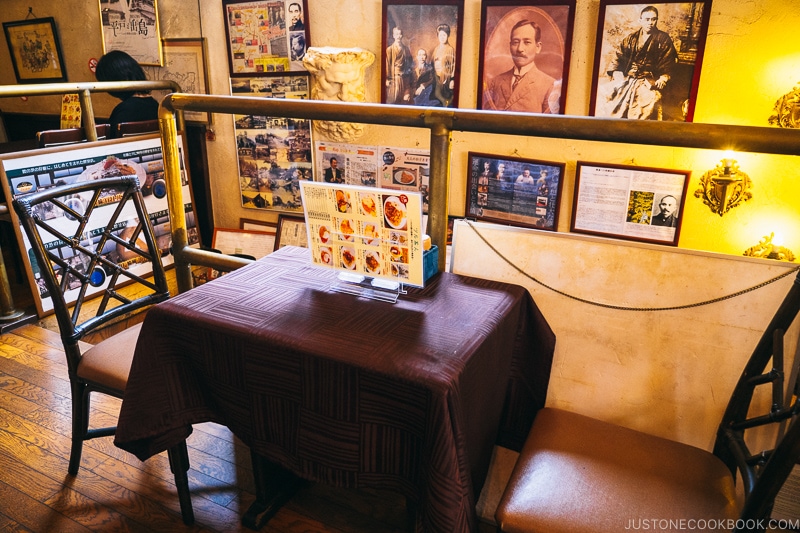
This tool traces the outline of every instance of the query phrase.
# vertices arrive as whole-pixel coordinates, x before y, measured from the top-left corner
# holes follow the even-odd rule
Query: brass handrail
[[[460,109],[427,108],[407,106],[300,100],[267,99],[255,97],[195,95],[182,93],[172,93],[163,100],[160,112],[160,123],[165,162],[165,177],[170,198],[170,216],[179,292],[191,288],[190,264],[235,268],[244,265],[246,261],[188,247],[181,189],[174,110],[182,110],[340,121],[424,128],[430,130],[430,186],[429,227],[432,243],[445,251],[449,191],[451,135],[453,131],[500,134],[606,142],[724,150],[791,155],[800,155],[800,130],[763,127],[674,122],[664,122],[554,115],[529,114]],[[439,271],[445,268],[445,253],[439,253]],[[175,159],[168,162],[167,145],[173,145],[169,157]]]
[[[96,92],[169,90],[177,93],[181,89],[178,83],[170,80],[144,81],[57,83],[22,85],[0,85],[0,98],[9,97],[53,95],[78,93],[81,105],[82,126],[86,136],[87,141],[97,141],[94,115],[91,98],[91,93]],[[23,311],[16,309],[13,300],[2,253],[0,253],[0,323],[14,321],[24,315]],[[8,203],[0,204],[0,216],[5,216],[9,214]],[[177,121],[177,125],[180,129],[184,128],[183,112],[179,111]]]

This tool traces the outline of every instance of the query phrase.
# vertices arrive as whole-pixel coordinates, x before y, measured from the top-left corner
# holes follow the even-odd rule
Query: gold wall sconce
[[[800,86],[795,86],[793,90],[779,98],[774,105],[774,114],[770,116],[768,120],[769,124],[778,126],[784,128],[800,128]]]
[[[753,184],[748,175],[740,170],[736,161],[727,155],[714,169],[708,171],[700,178],[701,186],[694,194],[696,198],[701,198],[710,209],[721,216],[729,210],[750,199],[752,195],[749,191]]]
[[[777,243],[775,237],[774,233],[770,233],[770,235],[763,237],[758,244],[747,249],[743,254],[744,256],[755,257],[793,262],[795,257],[791,250]]]

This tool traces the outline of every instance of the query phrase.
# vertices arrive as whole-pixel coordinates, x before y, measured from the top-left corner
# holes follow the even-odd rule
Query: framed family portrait
[[[149,80],[155,81],[168,80],[178,83],[182,92],[194,94],[208,94],[206,51],[206,40],[202,38],[177,38],[175,39],[164,39],[162,43],[164,59],[162,67],[148,66],[143,67]],[[212,113],[186,110],[183,118],[188,122],[203,124],[210,124]],[[160,100],[170,91],[153,91],[153,96]]]
[[[383,8],[382,61],[382,92],[381,101],[388,104],[445,107],[453,108],[458,106],[459,86],[459,70],[461,66],[461,47],[463,35],[463,0],[420,0],[416,1],[384,0]]]
[[[120,50],[126,52],[141,65],[151,65],[162,66],[163,62],[158,13],[158,0],[139,0],[135,2],[121,2],[117,0],[99,0],[99,5],[101,17],[101,30],[103,38],[103,54],[113,50]]]
[[[590,115],[602,117],[645,120],[692,121],[694,112],[711,6],[711,0],[691,2],[677,1],[643,4],[635,0],[601,0],[594,64],[590,108]]]
[[[480,109],[520,112],[564,114],[576,0],[483,0],[481,8],[481,50],[479,58],[478,105]]]
[[[52,17],[32,19],[13,22],[4,22],[3,26],[17,82],[21,84],[34,83],[65,82],[67,78],[55,23]]]
[[[603,164],[578,161],[576,171],[574,201],[570,231],[636,241],[677,246],[682,222],[682,215],[690,171]]]
[[[309,38],[306,0],[223,0],[230,72],[230,76],[244,76],[265,75],[304,71],[303,58],[310,43]]]
[[[564,164],[530,159],[503,157],[471,152],[468,154],[469,168],[465,217],[516,226],[555,231],[557,227],[560,199],[563,181]]]

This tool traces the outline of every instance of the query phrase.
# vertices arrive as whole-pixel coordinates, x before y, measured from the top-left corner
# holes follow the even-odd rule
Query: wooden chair
[[[507,533],[618,532],[633,529],[675,530],[696,528],[723,520],[723,527],[706,529],[722,531],[765,531],[775,498],[800,456],[800,424],[797,420],[800,409],[796,387],[788,387],[794,394],[789,401],[784,401],[783,335],[800,310],[800,281],[796,280],[757,345],[735,388],[718,429],[713,453],[694,447],[555,408],[545,408],[538,413],[495,514],[499,530]],[[759,411],[759,402],[752,402],[755,389],[761,385],[771,389],[771,405]],[[744,500],[738,503],[735,485],[737,473],[741,476]],[[746,441],[750,443],[767,442],[765,450],[752,453]],[[797,376],[798,357],[789,376]]]
[[[40,148],[54,146],[79,143],[87,141],[83,128],[68,128],[66,129],[46,130],[37,132],[37,143]],[[111,131],[110,124],[97,124],[96,127],[97,140],[103,140],[108,138]]]
[[[124,137],[147,134],[150,133],[156,133],[160,132],[158,119],[154,120],[129,122],[123,122],[118,124],[116,137]]]
[[[13,205],[32,248],[40,274],[52,303],[67,360],[72,400],[72,445],[68,472],[77,476],[84,440],[114,435],[116,427],[89,428],[90,394],[96,392],[122,398],[125,388],[141,324],[124,330],[92,346],[81,341],[87,334],[111,323],[123,320],[169,297],[166,277],[137,178],[133,176],[123,176],[50,187],[13,200]],[[189,460],[185,441],[168,451],[170,465],[175,478],[183,520],[188,525],[194,521],[187,476]],[[97,313],[81,313],[90,288],[100,292]],[[152,280],[131,266],[146,262],[152,265]],[[128,285],[124,294],[118,291],[123,283]],[[120,200],[116,203],[107,202],[111,195]]]

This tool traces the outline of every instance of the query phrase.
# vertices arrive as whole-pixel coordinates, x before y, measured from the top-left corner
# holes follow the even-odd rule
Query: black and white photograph
[[[482,4],[481,49],[478,80],[479,109],[552,114],[564,114],[575,8],[575,0],[484,0]]]
[[[644,4],[629,0],[601,0],[594,68],[590,116],[640,120],[692,121],[707,31],[710,0],[701,2],[667,2]]]
[[[463,19],[463,0],[446,0],[434,2],[402,3],[385,0],[383,6],[382,67],[382,103],[439,107],[458,107],[459,75]]]

